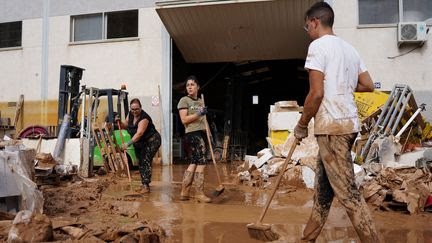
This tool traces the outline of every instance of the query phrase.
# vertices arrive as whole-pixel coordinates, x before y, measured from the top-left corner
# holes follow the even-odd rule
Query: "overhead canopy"
[[[234,1],[218,0],[190,0],[178,1],[156,2],[156,9],[163,23],[187,62],[192,63],[221,62],[235,62],[251,60],[303,59],[306,55],[309,38],[303,28],[304,22],[304,12],[318,0],[240,0]]]

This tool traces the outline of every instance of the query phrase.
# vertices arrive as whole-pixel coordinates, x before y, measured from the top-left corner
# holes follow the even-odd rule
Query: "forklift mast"
[[[75,137],[79,131],[78,118],[77,120],[79,105],[80,107],[80,98],[81,94],[79,90],[80,88],[80,81],[82,77],[83,72],[85,69],[73,66],[67,65],[61,65],[60,74],[59,87],[58,110],[58,115],[57,124],[60,128],[63,121],[64,114],[69,114],[71,119],[69,127],[70,127],[67,137]]]

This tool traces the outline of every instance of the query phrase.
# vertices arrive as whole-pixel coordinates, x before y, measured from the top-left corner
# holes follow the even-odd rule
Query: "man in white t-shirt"
[[[319,157],[316,174],[314,204],[310,218],[303,232],[303,241],[315,241],[325,224],[334,196],[344,206],[351,221],[359,237],[362,242],[380,242],[379,238],[366,202],[355,185],[355,181],[351,153],[351,148],[360,129],[357,113],[357,108],[354,101],[354,92],[372,92],[374,88],[372,80],[357,52],[351,45],[334,35],[332,28],[334,20],[334,12],[328,4],[323,2],[317,2],[306,12],[305,23],[305,29],[313,41],[310,45],[304,68],[309,72],[310,89],[305,101],[303,113],[294,130],[295,137],[300,140],[308,136],[308,123],[314,117],[315,133],[319,147]]]

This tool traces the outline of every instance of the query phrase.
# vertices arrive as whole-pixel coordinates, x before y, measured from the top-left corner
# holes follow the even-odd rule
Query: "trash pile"
[[[269,136],[267,139],[269,147],[258,152],[256,156],[246,155],[244,164],[238,167],[238,178],[239,182],[246,185],[255,187],[266,188],[271,185],[270,178],[279,174],[282,165],[294,140],[292,131],[301,115],[302,107],[299,107],[295,101],[280,101],[271,107],[271,111],[269,114]],[[318,145],[314,136],[313,122],[310,122],[308,129],[309,135],[296,147],[283,179],[282,185],[293,186],[299,188],[314,188],[315,169],[318,151]]]
[[[104,242],[110,241],[121,242],[162,242],[166,236],[164,230],[159,226],[140,217],[137,212],[111,198],[103,199],[103,194],[110,185],[115,184],[117,179],[116,175],[109,175],[93,178],[81,178],[76,175],[77,170],[70,170],[71,166],[62,167],[61,161],[55,158],[49,153],[36,153],[35,149],[28,149],[19,142],[5,143],[0,153],[0,198],[6,198],[0,205],[0,242],[32,242],[63,241]]]
[[[3,226],[3,232],[0,232],[0,240],[12,243],[25,242],[73,241],[86,242],[142,242],[157,243],[162,242],[166,235],[163,229],[157,225],[143,220],[141,221],[126,223],[121,226],[105,223],[84,224],[73,220],[52,220],[44,214],[36,213],[26,210],[19,212],[11,224],[7,226]]]
[[[381,170],[378,175],[365,182],[362,187],[363,196],[368,203],[378,208],[385,210],[407,211],[411,214],[413,214],[425,211],[425,208],[432,211],[432,198],[431,194],[432,188],[432,174],[430,169],[418,169],[414,168],[398,169],[388,167]]]
[[[432,210],[432,126],[424,120],[421,113],[425,108],[424,104],[417,106],[412,90],[406,85],[396,84],[390,94],[377,91],[369,93],[356,94],[356,101],[359,111],[362,126],[362,130],[357,138],[352,151],[356,184],[360,187],[367,202],[376,207],[383,210],[400,210],[407,211],[412,214]],[[285,121],[274,119],[280,115],[271,114],[281,112],[272,108],[269,117],[269,135],[267,139],[269,146],[261,151],[255,156],[246,155],[244,164],[238,168],[238,180],[245,185],[264,188],[271,186],[271,178],[278,174],[294,138],[292,131],[300,115],[297,111],[291,111],[291,117]],[[318,145],[313,134],[313,121],[309,125],[309,137],[303,140],[295,150],[292,159],[284,176],[285,183],[301,188],[313,188],[314,182],[314,173],[318,151]],[[290,127],[281,127],[287,130],[287,136],[284,143],[275,142],[274,129],[282,129],[274,125],[275,121],[279,124],[290,124]],[[293,102],[277,102],[281,105]]]
[[[35,157],[35,164],[36,182],[38,186],[47,185],[59,185],[61,179],[62,180],[71,179],[72,176],[77,176],[78,169],[76,165],[68,165],[59,163],[59,160],[54,158],[50,153],[38,153]]]

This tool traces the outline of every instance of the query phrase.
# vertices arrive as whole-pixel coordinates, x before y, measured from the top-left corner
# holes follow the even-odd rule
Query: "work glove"
[[[207,114],[208,112],[206,105],[205,107],[201,107],[198,109],[196,114],[199,116],[203,116]]]
[[[303,125],[299,123],[297,123],[296,127],[294,129],[294,135],[300,142],[304,137],[305,139],[308,135],[308,126]]]

